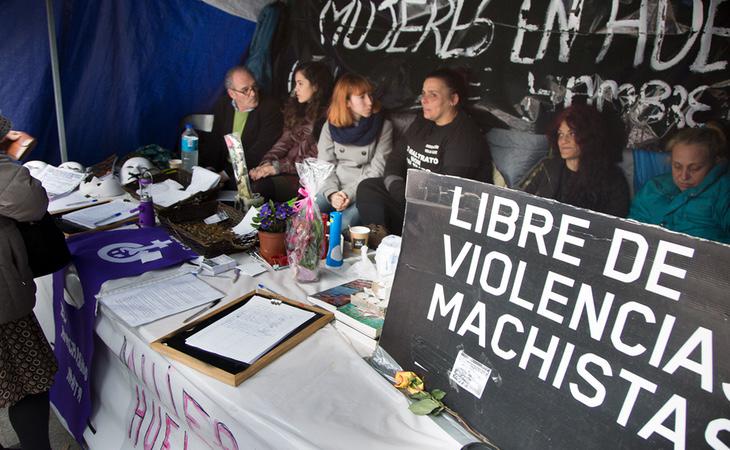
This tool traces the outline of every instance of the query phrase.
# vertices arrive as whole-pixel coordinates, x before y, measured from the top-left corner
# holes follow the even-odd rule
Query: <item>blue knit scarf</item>
[[[357,124],[347,127],[336,127],[330,123],[330,129],[333,140],[339,144],[348,145],[363,146],[368,145],[374,142],[379,133],[383,123],[383,116],[379,112],[366,118],[361,118]]]

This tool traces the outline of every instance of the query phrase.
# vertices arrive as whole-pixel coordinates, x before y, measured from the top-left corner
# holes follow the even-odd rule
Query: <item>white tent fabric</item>
[[[232,15],[253,21],[255,22],[262,8],[273,1],[270,0],[202,0],[206,3],[224,11]]]

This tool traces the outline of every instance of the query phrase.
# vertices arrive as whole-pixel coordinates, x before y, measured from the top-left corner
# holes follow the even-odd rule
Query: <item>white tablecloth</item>
[[[430,418],[417,416],[408,411],[408,400],[368,365],[345,338],[331,324],[323,328],[237,387],[227,385],[153,351],[147,344],[179,327],[194,309],[131,330],[102,307],[99,311],[95,330],[98,337],[93,371],[94,407],[91,423],[84,436],[90,448],[165,448],[166,443],[172,448],[298,448],[438,449],[457,448],[471,440],[454,427],[447,432]],[[347,281],[346,268],[335,271],[325,269],[319,282],[305,285],[295,283],[291,270],[276,271],[270,270],[254,278],[244,275],[234,284],[230,278],[201,278],[227,294],[217,308],[262,285],[293,300],[306,301],[307,295]],[[48,337],[53,337],[50,276],[36,280],[39,286],[36,313]],[[109,281],[103,289],[119,286],[128,280]],[[159,276],[160,272],[139,277]]]

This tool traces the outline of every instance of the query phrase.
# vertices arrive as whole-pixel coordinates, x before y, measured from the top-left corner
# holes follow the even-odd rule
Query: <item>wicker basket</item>
[[[195,210],[202,204],[216,199],[221,186],[219,185],[209,190],[198,193],[169,207],[163,207],[155,204],[155,209],[160,217],[170,217],[175,222],[182,222],[181,216],[188,214],[185,210],[192,206]],[[169,169],[164,172],[153,175],[153,183],[159,183],[171,179],[179,183],[184,187],[189,186],[192,178],[192,174],[182,169]],[[139,198],[137,192],[139,185],[137,181],[124,184],[123,189],[137,199]],[[203,217],[207,217],[215,213],[215,209],[208,214]]]
[[[174,222],[167,217],[160,215],[160,220],[165,227],[180,240],[199,254],[207,258],[246,251],[256,246],[258,241],[257,235],[242,237],[236,235],[230,230],[243,219],[243,215],[239,210],[221,203],[217,202],[217,211],[225,212],[229,218],[215,224],[205,224],[202,219],[182,222]],[[208,215],[215,214],[215,211]]]

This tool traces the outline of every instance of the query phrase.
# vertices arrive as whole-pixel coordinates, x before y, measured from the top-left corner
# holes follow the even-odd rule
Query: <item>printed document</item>
[[[130,326],[134,327],[160,319],[224,297],[222,293],[198,278],[193,274],[188,272],[136,285],[130,288],[123,288],[105,293],[97,296],[98,301],[109,308],[122,320]]]
[[[289,334],[314,316],[313,312],[283,303],[274,303],[270,300],[257,295],[248,300],[244,305],[186,339],[188,345],[229,358],[249,364],[253,363],[260,357],[278,344]]]
[[[86,176],[86,174],[70,170],[58,168],[48,164],[36,177],[41,183],[47,192],[49,196],[56,196],[65,194],[74,190]]]

